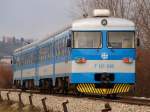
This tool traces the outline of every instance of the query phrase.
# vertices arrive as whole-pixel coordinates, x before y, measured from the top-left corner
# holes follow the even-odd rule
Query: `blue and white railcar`
[[[14,84],[19,87],[30,88],[38,87],[44,89],[51,89],[59,91],[67,91],[73,88],[79,91],[84,93],[103,94],[112,94],[128,92],[135,83],[135,79],[136,75],[135,70],[135,61],[136,57],[135,40],[135,27],[134,23],[130,21],[125,19],[108,17],[110,13],[108,10],[94,10],[94,18],[86,18],[73,22],[71,27],[59,32],[54,34],[47,38],[33,43],[18,49],[14,53]]]

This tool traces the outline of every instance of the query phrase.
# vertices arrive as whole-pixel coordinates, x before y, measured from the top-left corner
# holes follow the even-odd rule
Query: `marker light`
[[[84,58],[78,58],[76,61],[76,63],[81,64],[86,63],[87,60]]]
[[[124,57],[123,62],[129,64],[133,63],[133,59],[129,58],[125,58]]]

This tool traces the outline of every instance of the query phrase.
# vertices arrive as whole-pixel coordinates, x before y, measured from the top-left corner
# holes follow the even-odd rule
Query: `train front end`
[[[100,15],[100,14],[104,16],[102,17],[97,16],[93,18],[87,18],[74,22],[72,26],[72,32],[73,36],[72,41],[71,60],[72,58],[71,64],[72,62],[70,81],[73,84],[75,84],[78,91],[83,93],[104,95],[122,93],[128,92],[135,83],[135,79],[136,75],[135,70],[135,63],[136,53],[134,41],[135,41],[135,27],[134,23],[128,20],[117,18],[106,17],[109,13],[106,11],[98,11],[94,14]]]

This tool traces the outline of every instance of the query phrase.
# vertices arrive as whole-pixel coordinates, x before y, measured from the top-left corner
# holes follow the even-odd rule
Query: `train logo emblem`
[[[104,60],[108,59],[108,54],[106,53],[101,53],[101,58]]]

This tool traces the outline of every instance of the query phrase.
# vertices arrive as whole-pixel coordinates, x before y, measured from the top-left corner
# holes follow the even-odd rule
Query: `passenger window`
[[[48,58],[47,56],[48,60],[51,60],[51,44],[49,44],[48,49]]]
[[[63,56],[65,56],[65,47],[66,49],[65,37],[63,37]]]
[[[47,55],[48,51],[48,46],[46,46],[41,48],[40,49],[40,53],[39,51],[40,58],[41,63],[42,62],[46,60]]]
[[[57,39],[55,43],[55,50],[56,48],[55,53],[56,51],[55,55],[56,53],[56,58],[58,58],[59,54],[59,46],[58,48],[59,44]]]
[[[60,56],[62,57],[63,56],[63,52],[64,48],[63,38],[61,38],[60,41]]]
[[[58,56],[59,58],[61,54],[60,47],[61,41],[59,39],[58,44]]]
[[[64,40],[64,56],[66,56],[67,46],[67,37],[65,35]]]

